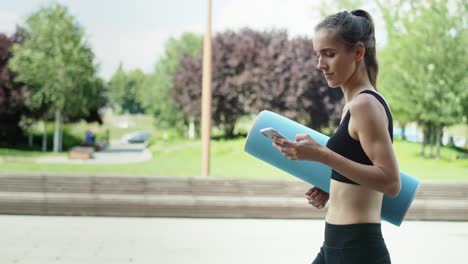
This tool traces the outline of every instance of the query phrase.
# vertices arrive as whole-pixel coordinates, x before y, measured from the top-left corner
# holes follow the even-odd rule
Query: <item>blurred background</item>
[[[314,27],[324,16],[340,11],[361,8],[372,13],[376,29],[377,52],[380,68],[377,89],[389,102],[394,118],[394,147],[401,170],[413,175],[424,183],[414,209],[408,216],[412,220],[468,221],[468,65],[468,17],[466,0],[365,1],[357,0],[314,1],[310,0],[212,0],[212,125],[210,178],[201,177],[201,137],[200,133],[203,39],[207,14],[207,2],[190,0],[157,1],[151,0],[115,1],[67,0],[59,1],[37,0],[0,1],[0,165],[1,183],[0,213],[7,215],[58,215],[105,216],[321,218],[323,213],[305,213],[260,208],[225,215],[228,201],[202,206],[196,203],[197,195],[217,197],[227,185],[233,188],[225,191],[234,195],[273,197],[283,194],[301,198],[307,187],[297,182],[291,176],[248,155],[243,150],[246,136],[257,114],[267,108],[330,136],[338,125],[344,101],[340,89],[330,89],[316,68],[312,42]],[[272,186],[283,182],[276,192],[258,194],[255,188],[243,194],[244,186]],[[222,190],[214,194],[209,186],[216,186]],[[244,208],[241,203],[228,208]],[[107,199],[104,195],[118,195]]]
[[[195,176],[200,172],[199,154],[202,45],[206,12],[205,3],[198,1],[118,1],[24,1],[3,1],[0,15],[1,55],[0,160],[4,161],[1,170],[12,172],[81,172],[148,175]],[[381,67],[377,89],[389,100],[395,119],[395,147],[402,169],[423,179],[460,180],[466,174],[467,123],[466,4],[462,1],[413,1],[409,3],[369,1],[295,1],[289,4],[282,1],[213,1],[212,36],[213,51],[212,110],[213,119],[212,176],[240,176],[232,167],[247,166],[244,177],[284,177],[280,172],[260,166],[242,153],[242,143],[255,115],[265,109],[270,109],[330,135],[338,123],[343,101],[341,91],[329,89],[315,68],[312,43],[313,27],[325,15],[341,10],[363,7],[373,14],[377,33],[378,56]],[[118,144],[144,143],[150,155],[140,164],[89,166],[86,161],[77,166],[67,156],[67,151],[81,145],[92,145],[97,152]],[[176,166],[180,155],[187,158],[183,168]]]

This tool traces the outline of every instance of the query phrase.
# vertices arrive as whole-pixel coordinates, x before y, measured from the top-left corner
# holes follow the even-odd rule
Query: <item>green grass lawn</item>
[[[44,164],[36,163],[35,158],[40,157],[43,153],[4,149],[0,149],[0,172],[19,172],[85,174],[130,175],[177,176],[199,176],[201,171],[201,140],[177,140],[179,141],[157,143],[150,147],[153,154],[152,160],[145,162],[131,164],[103,165],[77,164]],[[241,138],[233,140],[213,140],[211,144],[212,148],[211,155],[211,174],[215,177],[228,177],[276,179],[289,179],[291,176],[251,156],[243,151],[245,139]],[[394,145],[401,170],[414,176],[421,180],[434,180],[441,181],[468,180],[468,159],[455,159],[457,153],[454,149],[443,148],[441,160],[422,158],[418,156],[420,148],[419,144],[400,141],[396,141]],[[45,154],[49,156],[58,154]]]
[[[3,159],[3,161],[8,160],[13,160],[11,161],[19,160],[34,161],[35,158],[44,157],[60,156],[65,154],[63,154],[50,152],[45,153],[41,151],[25,150],[18,149],[4,148],[0,148],[0,165]]]
[[[445,147],[441,148],[441,159],[437,160],[430,158],[423,158],[419,156],[421,145],[418,143],[414,143],[402,141],[396,141],[394,144],[396,154],[399,162],[400,170],[415,176],[420,179],[425,180],[468,180],[468,159],[456,159],[457,155],[461,155],[461,153],[456,151],[453,149]],[[427,155],[430,149],[426,148],[426,153]]]

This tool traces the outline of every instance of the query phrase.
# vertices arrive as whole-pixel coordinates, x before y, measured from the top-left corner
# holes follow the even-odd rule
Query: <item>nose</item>
[[[323,61],[322,58],[323,57],[318,57],[317,60],[317,67],[315,67],[319,70],[323,70],[322,71],[326,68],[326,66]]]

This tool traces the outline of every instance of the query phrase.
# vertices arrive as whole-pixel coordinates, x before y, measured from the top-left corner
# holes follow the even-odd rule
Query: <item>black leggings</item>
[[[389,254],[381,232],[381,225],[376,223],[365,224],[335,225],[326,223],[325,232],[325,240],[316,258],[311,264],[386,264],[390,264],[391,262]]]

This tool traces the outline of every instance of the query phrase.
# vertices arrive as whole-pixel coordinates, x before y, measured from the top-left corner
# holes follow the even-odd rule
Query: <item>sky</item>
[[[126,71],[138,68],[147,73],[152,72],[158,60],[163,54],[166,41],[171,37],[177,38],[184,32],[204,33],[206,18],[206,0],[53,0],[0,0],[0,32],[10,35],[14,32],[16,24],[23,24],[26,18],[41,7],[56,2],[66,5],[70,12],[85,29],[87,40],[95,54],[100,76],[108,81],[121,62]],[[234,30],[246,27],[258,30],[279,29],[286,29],[291,37],[300,35],[312,37],[314,25],[320,21],[319,0],[212,0],[212,35],[229,29]]]

